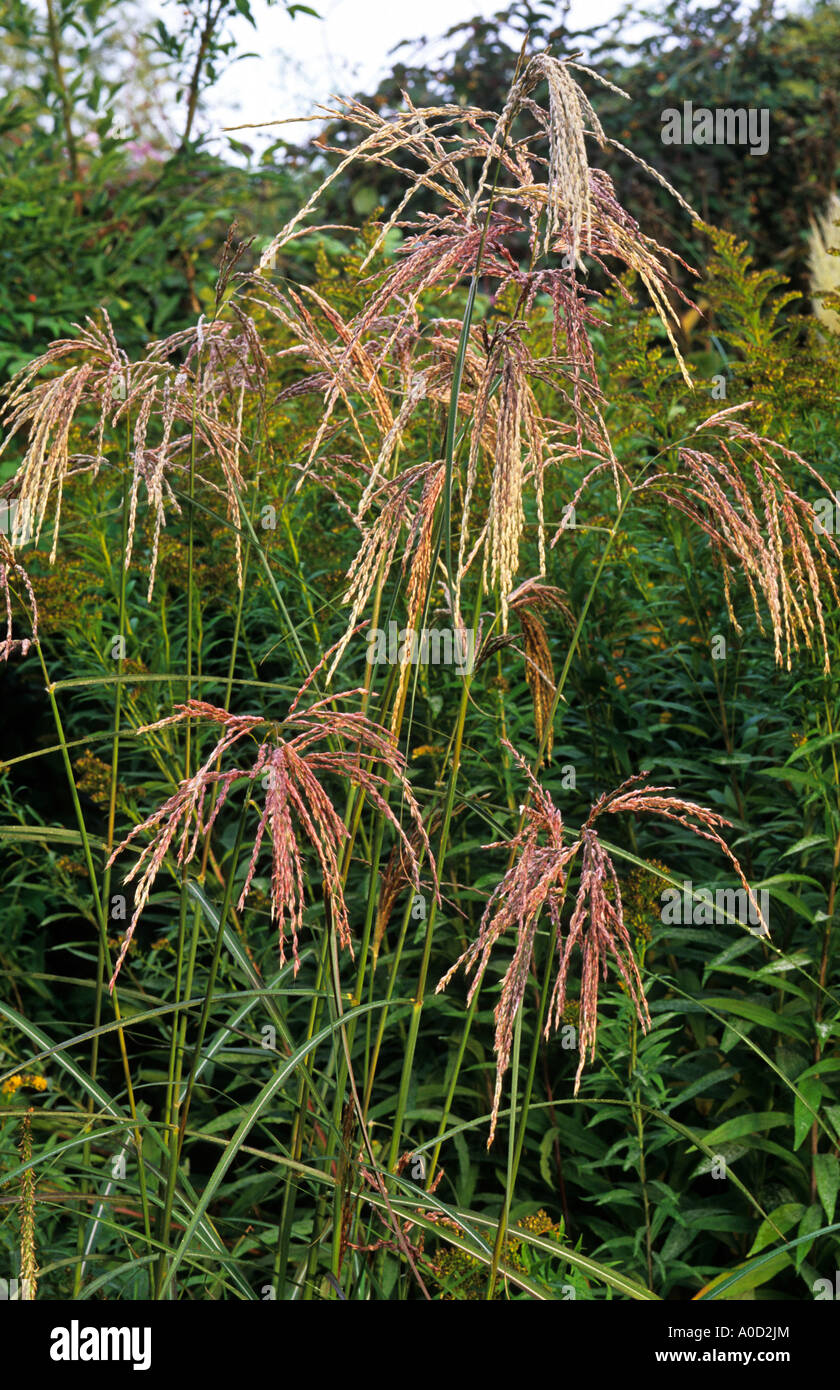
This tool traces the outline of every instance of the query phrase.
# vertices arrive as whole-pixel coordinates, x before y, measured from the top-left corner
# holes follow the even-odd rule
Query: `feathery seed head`
[[[167,854],[173,851],[179,867],[193,860],[201,838],[211,831],[232,788],[244,782],[247,795],[262,803],[247,872],[237,907],[241,910],[249,893],[264,839],[270,842],[272,919],[278,923],[281,963],[285,958],[285,925],[291,927],[293,955],[297,971],[299,934],[304,910],[304,865],[302,841],[307,841],[319,861],[324,892],[341,945],[352,949],[349,919],[344,895],[340,856],[348,832],[323,784],[324,775],[361,789],[374,806],[390,821],[402,843],[411,878],[419,892],[419,871],[414,846],[385,798],[391,777],[396,780],[435,877],[434,861],[414,796],[408,783],[404,759],[387,732],[361,713],[336,709],[336,703],[362,692],[351,689],[300,707],[300,701],[326,656],[305,681],[282,722],[269,721],[260,715],[238,715],[196,699],[139,732],[153,731],[188,719],[198,719],[219,729],[218,741],[202,765],[167,801],[128,834],[112,855],[109,864],[143,832],[155,832],[125,879],[126,883],[138,876],[133,913],[111,981],[113,987],[139,918]],[[257,745],[249,767],[222,768],[233,748]]]
[[[613,961],[644,1029],[650,1021],[641,979],[624,917],[619,881],[611,857],[600,840],[595,822],[604,814],[655,813],[716,844],[731,862],[753,905],[758,907],[741,868],[719,832],[730,822],[706,808],[670,795],[671,788],[640,785],[648,774],[639,774],[598,799],[575,840],[568,842],[562,815],[516,750],[504,740],[528,782],[531,804],[521,808],[520,829],[509,840],[485,847],[509,849],[513,861],[487,902],[476,939],[437,984],[437,992],[445,988],[461,964],[468,973],[478,966],[467,997],[470,1002],[480,984],[495,946],[508,930],[516,932],[516,942],[495,1009],[496,1080],[488,1148],[495,1135],[504,1077],[509,1065],[515,1023],[531,973],[539,917],[546,910],[553,930],[558,966],[550,1000],[545,1036],[561,1026],[567,999],[567,986],[572,956],[577,948],[582,958],[578,1040],[579,1060],[574,1086],[576,1095],[585,1063],[595,1055],[599,980],[606,978],[608,961]],[[565,936],[561,918],[574,862],[578,872],[577,890]]]
[[[33,642],[38,641],[38,612],[35,596],[29,576],[24,568],[17,560],[11,545],[4,535],[0,534],[0,590],[5,608],[6,618],[6,631],[5,638],[0,644],[0,660],[7,661],[18,650],[23,657],[27,655]],[[30,616],[31,636],[17,639],[13,638],[12,582],[16,579],[23,588]]]

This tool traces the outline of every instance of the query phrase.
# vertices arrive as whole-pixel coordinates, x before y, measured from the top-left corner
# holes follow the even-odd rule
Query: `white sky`
[[[503,8],[499,0],[422,0],[422,4],[406,5],[399,0],[306,0],[323,17],[319,20],[302,14],[291,20],[281,4],[269,6],[262,0],[252,0],[257,32],[244,20],[237,20],[233,29],[242,51],[258,52],[259,56],[236,62],[219,81],[207,112],[215,126],[264,121],[308,114],[332,92],[347,95],[359,90],[372,90],[389,68],[389,52],[404,39],[438,38],[455,23],[480,15],[489,16]],[[574,0],[570,23],[582,27],[609,18],[619,8],[619,0]],[[241,132],[236,137],[251,144],[255,134]],[[408,58],[410,48],[395,56]]]

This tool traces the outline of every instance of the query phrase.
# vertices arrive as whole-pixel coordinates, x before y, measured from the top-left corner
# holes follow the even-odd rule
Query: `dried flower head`
[[[331,679],[350,640],[377,581],[384,583],[399,552],[398,544],[404,529],[407,537],[402,553],[402,567],[409,577],[409,625],[413,625],[429,578],[431,563],[431,527],[443,477],[443,465],[439,462],[416,465],[402,471],[395,480],[383,482],[372,492],[371,505],[378,507],[376,515],[363,526],[361,542],[347,574],[347,588],[344,601],[352,607],[345,635],[337,645],[326,676]],[[412,495],[419,485],[421,490],[420,502],[415,502]]]
[[[505,741],[528,781],[532,805],[523,807],[519,831],[509,840],[485,847],[510,849],[512,863],[488,900],[476,939],[440,981],[436,992],[443,990],[462,963],[468,973],[478,966],[468,997],[470,1002],[480,984],[495,946],[508,929],[517,932],[514,953],[503,980],[495,1014],[496,1080],[488,1148],[495,1135],[504,1077],[509,1064],[515,1022],[533,966],[535,940],[541,912],[548,911],[558,957],[558,968],[549,1003],[545,1037],[562,1025],[572,953],[578,948],[582,957],[578,1044],[579,1059],[574,1088],[576,1095],[585,1062],[595,1054],[599,981],[606,978],[608,961],[612,958],[643,1028],[650,1023],[644,991],[624,917],[619,881],[612,861],[594,826],[600,816],[624,812],[657,814],[718,845],[731,863],[757,912],[758,906],[739,864],[719,833],[729,822],[709,809],[670,795],[671,788],[642,786],[643,772],[597,800],[576,839],[568,843],[562,815],[515,749]],[[578,888],[565,937],[561,920],[572,867],[577,859]]]
[[[103,312],[101,325],[88,318],[75,339],[58,339],[14,377],[5,390],[6,401],[0,418],[6,430],[0,453],[4,454],[17,434],[26,434],[27,442],[21,465],[12,483],[19,501],[13,528],[12,544],[21,539],[24,528],[34,530],[34,540],[38,542],[51,502],[55,511],[51,560],[55,559],[64,487],[68,476],[98,468],[102,460],[102,444],[107,417],[114,408],[114,390],[124,385],[128,359],[118,346],[107,313]],[[93,458],[70,454],[71,431],[81,406],[95,402],[99,417],[97,447]],[[50,371],[60,364],[62,371],[39,380],[45,369]]]
[[[837,310],[837,297],[840,293],[840,200],[835,192],[830,197],[824,213],[816,219],[811,218],[811,232],[809,246],[809,262],[813,300],[813,310],[816,318],[835,334],[840,334],[840,314]]]
[[[50,563],[56,558],[66,480],[84,473],[97,474],[105,462],[105,428],[131,429],[130,512],[125,564],[130,564],[136,528],[139,493],[142,486],[155,519],[150,566],[149,597],[153,590],[160,534],[167,507],[180,511],[173,483],[185,486],[191,465],[199,483],[224,496],[229,519],[238,520],[240,494],[244,486],[240,465],[243,407],[246,391],[260,391],[267,367],[253,322],[233,305],[233,321],[204,321],[149,346],[144,359],[132,364],[117,343],[105,310],[100,325],[89,318],[74,338],[57,341],[16,376],[8,387],[1,419],[7,430],[0,453],[6,452],[15,436],[26,435],[26,444],[18,471],[10,484],[18,500],[13,543],[30,527],[37,544],[50,511],[54,519]],[[73,430],[81,435],[89,411],[96,417],[92,454],[72,451]],[[225,420],[220,404],[231,398]]]
[[[824,590],[840,601],[831,561],[840,559],[840,546],[816,524],[815,505],[799,496],[787,480],[792,464],[804,470],[830,498],[833,494],[826,480],[799,455],[752,431],[739,416],[752,402],[719,411],[696,429],[695,434],[713,433],[715,450],[685,447],[679,450],[680,468],[676,474],[656,474],[639,485],[638,491],[654,488],[675,508],[690,518],[707,535],[723,574],[725,597],[730,620],[738,633],[742,631],[734,610],[731,589],[733,575],[740,571],[746,580],[760,632],[764,633],[760,596],[769,615],[776,663],[791,668],[793,652],[799,652],[802,642],[809,651],[816,645],[822,648],[824,672],[831,670],[824,612]]]
[[[5,638],[0,644],[0,660],[6,661],[18,650],[24,657],[28,653],[32,644],[38,640],[38,611],[34,592],[27,572],[16,559],[14,552],[5,535],[0,534],[0,590],[6,611],[6,631]],[[17,639],[13,638],[13,613],[12,604],[13,590],[12,586],[15,579],[19,582],[25,594],[30,616],[31,636]]]
[[[301,477],[312,469],[331,435],[343,426],[358,441],[362,548],[348,591],[353,627],[361,614],[385,535],[390,535],[399,493],[399,447],[419,414],[457,411],[455,437],[464,439],[438,498],[458,531],[458,567],[449,565],[451,535],[443,537],[454,623],[461,628],[461,587],[473,560],[480,559],[482,585],[497,588],[507,629],[507,597],[515,582],[529,499],[533,497],[542,576],[545,550],[542,507],[544,471],[572,456],[594,458],[597,470],[611,469],[618,489],[620,471],[604,425],[590,337],[592,292],[577,277],[584,253],[628,296],[619,276],[635,270],[660,314],[678,359],[672,298],[679,295],[665,269],[665,253],[620,206],[609,174],[588,164],[587,140],[611,145],[576,74],[600,80],[587,69],[543,52],[524,65],[501,115],[453,104],[404,110],[389,118],[357,101],[336,104],[321,114],[361,135],[355,149],[338,151],[341,162],[265,251],[257,276],[267,308],[278,315],[293,341],[283,354],[309,372],[287,389],[319,391],[324,406]],[[407,180],[406,191],[370,246],[361,268],[364,306],[346,321],[313,290],[272,286],[267,277],[277,252],[301,234],[323,191],[355,161],[398,170]],[[463,335],[461,320],[421,314],[421,302],[430,297],[435,308],[474,275],[501,301],[509,289],[515,302],[490,342],[482,324]],[[551,354],[535,359],[527,343],[524,328],[539,295],[553,316]],[[363,522],[385,478],[394,484],[392,513],[371,534]],[[533,391],[536,380],[549,382],[561,419],[544,419]],[[380,266],[375,260],[391,228],[401,231],[400,250]],[[433,194],[441,212],[417,213],[411,205],[419,191]],[[522,269],[522,238],[530,243],[533,267]],[[562,266],[537,264],[544,254],[562,257]],[[549,96],[545,107],[534,99],[544,83]]]
[[[547,631],[543,617],[553,610],[561,615],[570,628],[574,629],[574,618],[560,591],[556,587],[539,583],[533,579],[524,582],[508,599],[510,609],[514,612],[522,631],[527,679],[533,703],[536,744],[541,747],[556,690],[553,662]],[[553,731],[549,726],[545,746],[545,758],[550,763],[553,746]]]
[[[360,713],[339,710],[336,703],[362,692],[355,689],[318,700],[301,709],[298,704],[326,657],[308,677],[282,721],[271,721],[260,715],[239,715],[197,700],[176,707],[176,712],[139,732],[156,730],[192,718],[217,726],[220,732],[214,748],[193,776],[182,781],[177,791],[141,824],[134,828],[113,853],[110,862],[143,832],[155,832],[124,880],[128,883],[138,875],[134,911],[111,982],[112,988],[135,928],[167,853],[177,846],[176,861],[180,867],[193,860],[202,837],[210,832],[233,786],[244,783],[248,795],[262,800],[253,846],[238,906],[241,910],[250,891],[264,837],[270,838],[272,919],[278,922],[281,961],[285,959],[286,921],[291,928],[295,971],[298,967],[298,937],[304,910],[304,864],[301,839],[308,841],[320,864],[324,892],[341,945],[353,950],[339,857],[348,832],[321,780],[325,775],[361,789],[394,827],[405,848],[405,864],[419,892],[419,870],[413,842],[403,830],[385,795],[392,778],[396,780],[434,874],[434,861],[416,802],[407,779],[404,759],[385,730]],[[249,767],[221,768],[231,750],[243,744],[257,747]]]

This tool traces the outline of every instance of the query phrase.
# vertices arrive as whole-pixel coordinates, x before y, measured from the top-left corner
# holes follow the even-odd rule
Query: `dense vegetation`
[[[22,230],[38,291],[10,276],[5,342],[6,392],[0,577],[10,606],[3,669],[0,1149],[10,1201],[0,1222],[6,1267],[47,1298],[814,1299],[838,1266],[840,1007],[833,922],[840,864],[838,545],[840,346],[773,264],[801,278],[808,207],[765,161],[740,161],[714,203],[686,168],[636,140],[653,46],[599,69],[631,91],[626,143],[669,178],[690,208],[607,144],[615,94],[562,57],[569,35],[537,7],[523,56],[477,25],[471,43],[494,43],[493,90],[462,93],[477,65],[461,51],[449,72],[424,75],[425,118],[385,99],[345,103],[327,129],[343,151],[304,174],[301,154],[275,147],[256,170],[209,158],[194,132],[203,84],[187,40],[158,36],[188,119],[150,170],[102,125],[89,164],[54,173],[68,159],[64,67],[46,68],[39,113],[6,104],[4,219]],[[774,111],[791,95],[775,59],[831,49],[833,13],[778,20],[764,7],[751,19]],[[657,84],[675,82],[696,39],[706,105],[719,100],[711,44],[749,62],[720,15],[679,7]],[[812,63],[803,180],[823,195],[834,128]],[[104,8],[65,1],[97,51]],[[411,662],[408,632],[431,633],[438,659]],[[50,48],[24,5],[14,19],[37,54]],[[655,242],[673,226],[691,273]],[[730,65],[731,90],[756,92]]]

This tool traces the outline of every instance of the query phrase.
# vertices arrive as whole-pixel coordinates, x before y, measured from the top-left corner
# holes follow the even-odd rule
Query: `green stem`
[[[614,526],[610,532],[575,628],[558,681],[552,705],[533,767],[535,775],[541,763],[548,739],[585,621],[605,565],[633,491],[631,485],[622,501]],[[466,1015],[454,1071],[449,1085],[427,1176],[427,1182],[431,1183],[438,1163],[443,1137],[446,1131],[457,1084],[477,1006],[480,989],[476,989]],[[524,826],[524,810],[520,815],[519,830]]]
[[[438,899],[433,897],[428,915],[421,963],[416,992],[412,1004],[407,1044],[403,1064],[389,1156],[388,1167],[393,1171],[398,1159],[414,1057],[424,1003],[426,985],[437,915]],[[472,678],[471,673],[464,677],[442,825],[438,849],[437,863],[438,883],[442,880],[462,751],[465,723]],[[472,627],[477,628],[480,613],[481,589],[479,584]]]
[[[111,873],[110,857],[114,844],[122,697],[122,680],[116,681],[112,729],[112,756],[111,760],[106,845],[106,864],[103,876],[102,898],[106,921],[109,917]],[[120,570],[118,608],[118,633],[120,642],[124,641],[127,579],[125,560],[127,545],[129,510],[129,489],[125,477],[123,483],[120,548],[118,553]],[[105,946],[100,933],[97,945],[97,967],[93,1025],[94,1035],[91,1046],[90,1075],[95,1082],[98,1068],[99,1030],[102,1019],[106,961]],[[78,1297],[83,1269],[84,1227],[79,1227],[79,1263],[76,1268],[74,1295]],[[90,1145],[83,1148],[83,1166],[87,1168],[90,1161]],[[127,449],[130,449],[130,419],[126,417]],[[93,1114],[93,1097],[89,1095],[87,1103],[88,1113]],[[118,675],[122,674],[122,654],[118,658]]]
[[[167,1271],[166,1253],[169,1243],[172,1207],[180,1148],[178,1131],[174,1123],[177,1088],[179,1084],[186,1036],[187,1019],[186,1010],[172,1028],[169,1051],[164,1123],[170,1155],[159,1223],[159,1237],[160,1253],[157,1260],[156,1297],[160,1297]],[[197,434],[197,400],[201,355],[199,351],[194,370],[188,492],[186,674],[186,704],[192,697],[194,634],[195,470]],[[179,898],[179,919],[175,995],[179,1003],[189,996],[197,945],[200,917],[199,907],[194,906],[189,962],[185,990],[181,992],[185,948],[188,901],[188,867],[182,864]],[[184,763],[184,780],[190,779],[192,766],[192,720],[188,717],[185,722]]]
[[[526,1134],[528,1117],[550,988],[550,982],[556,943],[556,926],[552,931],[546,958],[539,998],[528,1071],[514,1148],[508,1159],[508,1168],[503,1209],[497,1230],[486,1296],[487,1301],[494,1298],[500,1260],[508,1227],[509,1214]],[[514,1128],[515,1089],[511,1104],[511,1135]],[[520,1006],[517,1022],[519,1028],[522,1010]]]
[[[104,962],[109,960],[107,941],[107,923],[89,838],[74,777],[62,719],[55,696],[55,688],[49,677],[40,640],[33,643],[37,652],[55,725],[79,832],[94,905]],[[140,1129],[124,1031],[122,1027],[117,988],[114,984],[112,995],[115,1018],[120,1025],[116,1031],[120,1050],[133,1129],[133,1137],[137,1156],[140,1191],[145,1237],[150,1254],[152,1249],[149,1206],[142,1149],[142,1133]]]
[[[230,869],[226,879],[206,991],[204,997],[187,1085],[181,1108],[180,1120],[178,1128],[178,1160],[181,1152],[196,1075],[209,1016],[222,949],[224,932],[233,895],[235,875],[243,840],[247,813],[250,802],[246,789],[235,842],[230,863]],[[179,1104],[176,1097],[176,1109]]]

